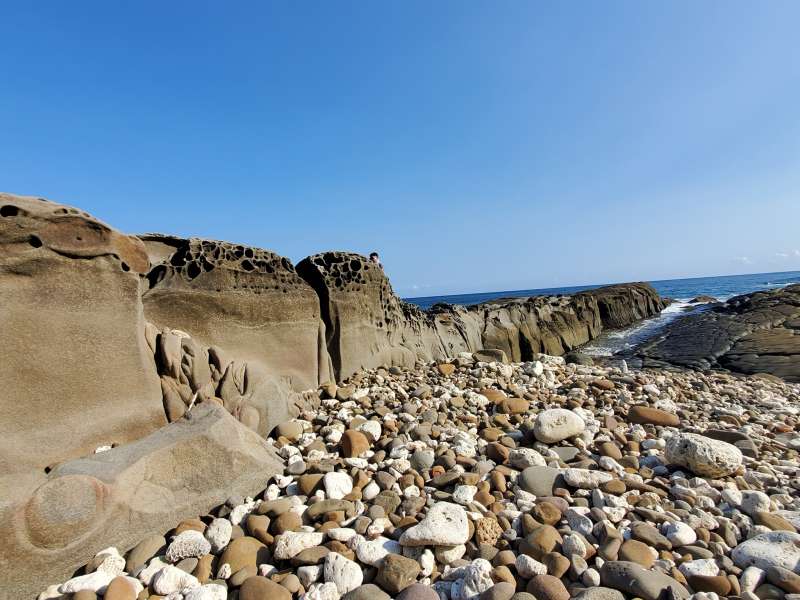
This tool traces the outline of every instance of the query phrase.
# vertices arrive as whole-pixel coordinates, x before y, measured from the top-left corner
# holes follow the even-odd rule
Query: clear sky
[[[0,3],[0,190],[42,196],[79,206],[127,232],[154,231],[229,240],[271,249],[296,261],[322,250],[380,251],[396,291],[407,296],[800,269],[800,2],[710,2],[706,1],[630,2],[370,2],[113,2],[9,2]]]

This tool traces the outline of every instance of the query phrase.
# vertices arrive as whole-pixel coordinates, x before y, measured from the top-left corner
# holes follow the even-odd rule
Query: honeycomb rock
[[[153,260],[159,261],[148,273],[149,288],[143,296],[146,317],[159,329],[172,328],[188,333],[197,344],[224,349],[230,360],[247,364],[248,382],[272,379],[275,385],[298,391],[315,387],[332,378],[325,343],[325,333],[317,294],[297,273],[289,260],[269,251],[225,242],[148,235],[142,237]],[[250,402],[260,413],[259,432],[265,433],[281,419],[272,412],[280,408],[267,397]],[[221,365],[223,373],[229,365]]]

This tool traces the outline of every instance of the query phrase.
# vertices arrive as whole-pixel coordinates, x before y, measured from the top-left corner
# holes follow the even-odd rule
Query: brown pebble
[[[529,582],[526,589],[528,593],[533,594],[537,600],[569,600],[570,595],[566,588],[559,578],[549,575],[535,575]]]
[[[239,591],[239,600],[292,600],[292,594],[284,587],[264,577],[259,576],[255,576],[245,580]]]

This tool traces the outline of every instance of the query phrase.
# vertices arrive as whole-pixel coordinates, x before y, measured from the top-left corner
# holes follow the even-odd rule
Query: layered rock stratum
[[[725,303],[715,304],[706,310],[695,313],[678,320],[661,335],[636,350],[636,354],[645,360],[645,364],[655,366],[669,364],[702,369],[723,368],[746,374],[766,373],[794,382],[800,382],[800,285],[791,285],[781,289],[757,292],[732,298]]]

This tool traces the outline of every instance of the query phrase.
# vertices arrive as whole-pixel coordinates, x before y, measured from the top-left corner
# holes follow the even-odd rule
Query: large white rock
[[[604,471],[594,471],[586,469],[573,468],[569,468],[564,470],[562,474],[566,483],[571,486],[583,489],[594,489],[603,483],[610,481],[613,477],[611,474]]]
[[[772,566],[778,566],[800,574],[800,534],[792,532],[780,531],[774,531],[758,535],[741,543],[732,550],[731,557],[737,566],[744,569],[752,565],[766,571]]]
[[[228,520],[224,518],[215,518],[205,531],[205,536],[211,545],[212,552],[216,554],[226,547],[230,541],[232,533],[232,523]]]
[[[113,577],[123,573],[125,566],[125,560],[120,554],[116,547],[109,547],[97,553],[92,561],[95,565],[94,571],[102,571],[107,573]]]
[[[335,584],[331,582],[327,583],[315,583],[311,585],[307,592],[300,597],[301,600],[339,600],[340,595]]]
[[[436,546],[434,556],[436,560],[445,565],[449,565],[457,560],[461,559],[466,552],[466,546],[462,544],[458,545],[452,546]]]
[[[308,565],[297,568],[297,575],[304,588],[308,589],[311,584],[316,582],[322,579],[324,567],[321,565]]]
[[[189,589],[183,596],[183,600],[227,600],[227,587],[217,584],[208,584]]]
[[[423,521],[405,531],[400,538],[400,544],[406,546],[442,545],[449,546],[465,544],[469,538],[469,527],[465,510],[459,505],[440,501],[429,509]]]
[[[521,554],[516,557],[515,567],[518,574],[525,579],[529,579],[537,575],[547,575],[547,568],[544,564],[525,554]]]
[[[187,530],[182,532],[173,539],[168,548],[166,554],[166,559],[172,563],[176,563],[186,558],[195,557],[200,557],[210,553],[211,549],[211,543],[205,538],[203,534],[195,530]]]
[[[73,594],[83,590],[87,590],[103,593],[106,588],[114,576],[105,571],[96,571],[91,573],[73,578],[58,587],[58,591],[62,594]]]
[[[580,416],[571,410],[557,408],[542,411],[538,414],[534,424],[533,432],[537,440],[543,443],[552,444],[580,434],[585,428],[585,422]]]
[[[156,556],[151,559],[146,567],[141,570],[138,575],[138,578],[144,586],[149,586],[155,574],[168,565],[163,556]]]
[[[755,513],[760,511],[769,512],[771,508],[771,502],[769,496],[764,492],[756,490],[742,490],[741,510],[752,517]]]
[[[323,484],[326,495],[329,499],[341,499],[352,491],[353,487],[353,482],[348,474],[340,472],[329,472],[324,475],[323,480]]]
[[[706,477],[720,477],[734,473],[743,463],[743,455],[738,448],[726,442],[709,438],[698,434],[686,433],[681,433],[673,436],[666,442],[665,457],[668,463],[682,466],[689,469],[698,475]]]
[[[518,448],[513,450],[512,450],[509,456],[509,461],[512,466],[518,469],[524,469],[533,466],[546,466],[546,462],[543,456],[535,450],[531,448]]]
[[[457,503],[465,506],[473,502],[474,497],[478,490],[476,486],[466,485],[458,485],[455,489],[452,497]]]
[[[288,531],[281,534],[276,537],[273,552],[275,558],[281,560],[287,560],[292,558],[304,550],[321,545],[325,534],[317,532],[294,532]]]
[[[373,566],[378,566],[385,556],[391,553],[402,554],[402,546],[396,541],[380,536],[372,540],[367,540],[359,536],[350,541],[360,562]]]
[[[678,547],[693,544],[697,539],[695,531],[687,524],[680,522],[665,522],[662,526],[662,532],[668,539],[674,547]]]
[[[156,573],[152,578],[151,586],[156,593],[163,596],[176,592],[180,592],[185,588],[192,588],[200,586],[199,580],[192,575],[172,565],[168,565]]]
[[[363,576],[362,567],[356,563],[335,552],[331,552],[325,557],[324,572],[324,579],[326,583],[334,583],[340,594],[344,594],[360,586],[363,581]]]
[[[479,597],[481,593],[494,586],[494,582],[491,577],[492,568],[491,563],[484,559],[478,558],[466,566],[464,577],[456,581],[451,588],[451,594],[452,600],[470,600]]]
[[[703,576],[715,576],[719,574],[719,567],[714,559],[695,559],[697,560],[686,561],[679,566],[679,569],[686,577],[698,575]]]

